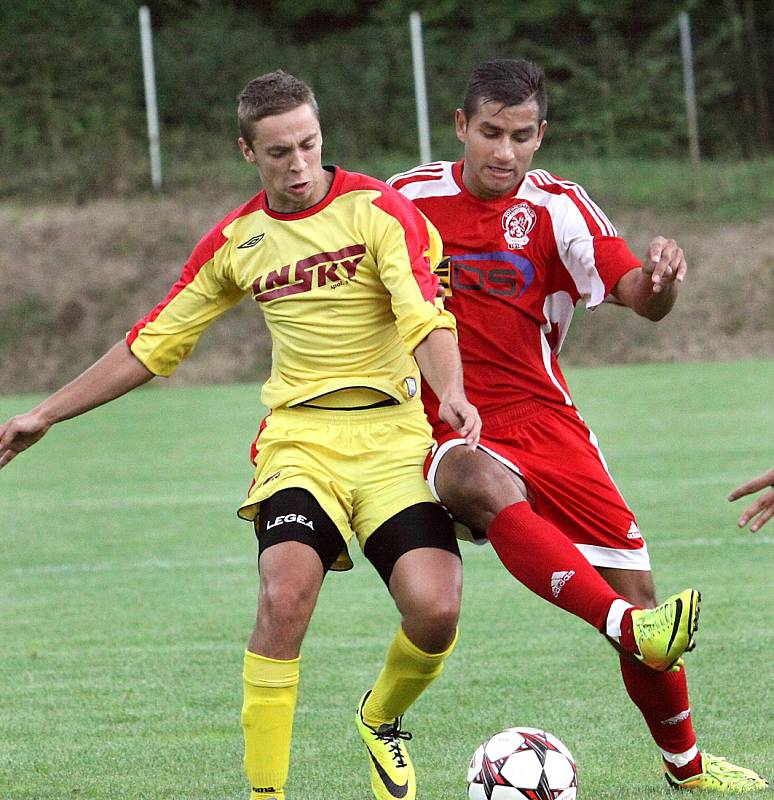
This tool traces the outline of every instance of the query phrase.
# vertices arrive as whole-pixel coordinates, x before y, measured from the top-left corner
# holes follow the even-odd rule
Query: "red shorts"
[[[528,400],[503,413],[484,418],[479,448],[523,478],[527,485],[534,511],[552,523],[568,537],[594,566],[639,570],[651,570],[647,548],[634,517],[611,477],[595,436],[573,407],[554,407]],[[434,479],[439,463],[449,449],[465,444],[458,434],[441,423],[435,430],[436,444],[426,461],[425,473],[432,492],[438,498]]]

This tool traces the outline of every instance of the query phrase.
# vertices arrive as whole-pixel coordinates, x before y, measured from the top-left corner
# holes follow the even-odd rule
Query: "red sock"
[[[685,671],[684,667],[677,672],[664,672],[656,671],[639,662],[622,655],[620,661],[622,677],[629,696],[641,712],[655,742],[660,749],[671,754],[683,754],[695,747],[696,739],[692,724]],[[668,762],[669,772],[680,781],[701,771],[700,753],[682,768]]]
[[[696,754],[685,766],[679,767],[664,758],[664,762],[672,776],[678,780],[682,781],[702,773],[702,759],[701,752],[698,750]]]
[[[526,500],[511,505],[500,511],[488,528],[487,535],[500,560],[514,577],[532,591],[555,605],[573,613],[601,631],[605,631],[608,612],[614,600],[623,598],[610,587],[568,538],[557,528],[535,513]]]
[[[621,620],[621,627],[620,646],[628,652],[635,654],[639,654],[639,649],[634,638],[633,623],[631,614],[632,608],[625,610]]]

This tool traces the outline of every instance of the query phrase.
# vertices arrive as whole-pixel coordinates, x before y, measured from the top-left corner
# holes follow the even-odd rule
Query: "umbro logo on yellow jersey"
[[[245,249],[250,248],[256,245],[262,241],[265,235],[264,232],[253,237],[240,245],[239,245],[237,249]]]

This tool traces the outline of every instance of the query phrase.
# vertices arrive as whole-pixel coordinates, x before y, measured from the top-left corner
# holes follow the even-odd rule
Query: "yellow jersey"
[[[436,229],[409,200],[381,181],[336,167],[328,168],[335,172],[328,194],[314,206],[298,213],[280,213],[270,210],[264,190],[225,217],[199,242],[167,297],[131,329],[126,339],[134,355],[154,374],[168,376],[193,349],[200,335],[212,321],[248,295],[263,311],[272,340],[272,369],[260,396],[268,408],[291,407],[343,390],[369,390],[405,403],[419,392],[419,371],[411,354],[416,346],[436,327],[456,330],[454,317],[437,300],[438,279],[430,268],[441,260],[442,244]]]

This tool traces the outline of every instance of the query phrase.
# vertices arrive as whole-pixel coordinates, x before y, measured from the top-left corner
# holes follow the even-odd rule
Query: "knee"
[[[265,581],[261,580],[259,595],[259,610],[258,614],[259,624],[281,631],[295,630],[299,628],[305,628],[311,615],[316,599],[316,592],[292,580],[292,578],[284,576]]]
[[[639,584],[635,584],[623,588],[621,593],[627,601],[638,607],[645,608],[655,608],[658,604],[658,600],[653,585]]]
[[[404,627],[414,632],[417,645],[428,652],[439,652],[445,649],[454,637],[459,619],[460,609],[460,598],[457,593],[446,589],[442,594],[429,592],[415,598],[404,616]]]
[[[498,509],[498,478],[493,478],[489,475],[484,475],[471,472],[466,472],[459,476],[457,481],[453,488],[447,489],[451,502],[461,510],[472,507],[482,512],[497,513]]]
[[[473,453],[454,453],[455,457],[438,477],[436,483],[442,502],[457,519],[480,533],[486,531],[494,517],[505,507],[526,498],[526,489],[520,479],[480,450]],[[443,459],[450,459],[450,454]]]
[[[441,601],[436,601],[427,613],[428,627],[447,638],[451,639],[456,631],[460,613],[460,605],[456,598],[445,598]]]
[[[448,489],[441,497],[444,504],[455,518],[475,531],[479,534],[484,533],[505,504],[501,501],[495,480],[479,478],[471,474],[464,477],[452,488]]]
[[[659,602],[654,591],[644,591],[634,593],[633,597],[628,598],[630,602],[642,608],[655,608]]]

